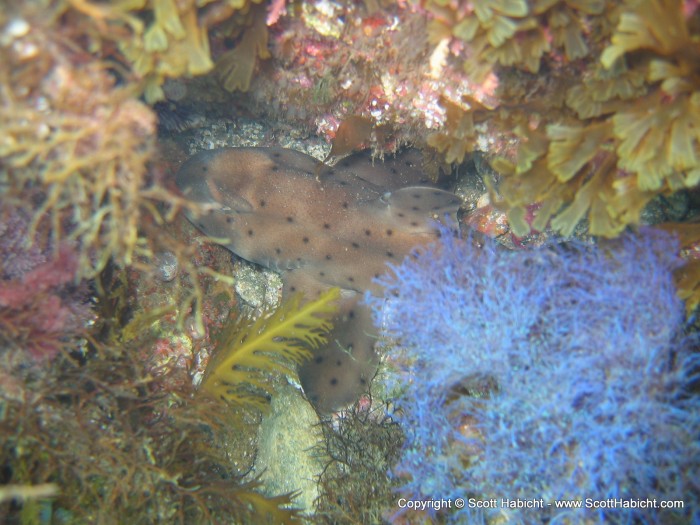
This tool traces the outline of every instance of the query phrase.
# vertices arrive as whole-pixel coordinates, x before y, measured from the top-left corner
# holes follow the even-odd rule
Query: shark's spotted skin
[[[330,286],[343,288],[342,319],[338,320],[328,348],[320,351],[299,371],[302,384],[310,400],[322,411],[329,411],[350,403],[363,391],[376,370],[377,359],[373,349],[373,327],[367,309],[359,303],[360,291],[378,292],[372,278],[386,272],[386,262],[400,262],[413,248],[431,241],[437,233],[431,221],[456,212],[460,202],[453,194],[427,185],[416,152],[410,152],[390,161],[374,164],[362,155],[346,159],[334,167],[329,167],[300,152],[281,148],[225,148],[200,152],[185,162],[177,175],[177,185],[189,199],[217,206],[215,211],[191,220],[209,236],[228,239],[225,246],[243,258],[282,273],[285,293],[301,291],[310,297]]]

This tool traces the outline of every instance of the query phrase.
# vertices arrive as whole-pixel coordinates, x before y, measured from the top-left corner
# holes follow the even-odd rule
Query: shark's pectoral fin
[[[454,217],[462,203],[458,197],[447,191],[430,187],[420,187],[416,186],[385,193],[374,206],[383,214],[385,222],[407,233],[432,233],[435,229],[434,220],[442,221],[448,215]]]

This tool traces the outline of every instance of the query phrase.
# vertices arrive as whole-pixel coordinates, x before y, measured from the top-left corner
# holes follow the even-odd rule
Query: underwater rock
[[[294,500],[294,506],[309,514],[313,513],[315,500],[319,497],[316,482],[328,459],[318,455],[317,446],[323,439],[323,433],[318,424],[318,417],[308,404],[302,400],[292,385],[279,386],[278,394],[273,398],[270,411],[263,420],[258,430],[258,448],[254,470],[258,474],[267,494],[272,495],[301,492]]]

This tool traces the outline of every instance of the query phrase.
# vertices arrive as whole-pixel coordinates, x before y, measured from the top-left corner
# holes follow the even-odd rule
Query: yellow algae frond
[[[610,136],[610,126],[606,123],[594,124],[586,127],[576,126],[550,125],[547,129],[547,134],[551,141],[549,148],[548,161],[548,167],[555,174],[561,182],[569,181],[596,155],[602,145]]]
[[[618,58],[629,52],[644,49],[652,50],[663,55],[668,55],[680,50],[689,43],[689,35],[683,10],[683,2],[679,0],[638,0],[631,2],[627,2],[628,9],[621,14],[617,30],[612,38],[612,45],[603,51],[600,61],[607,67],[611,67]]]
[[[502,176],[497,189],[493,186],[492,201],[507,211],[514,232],[520,235],[529,228],[525,220],[527,207],[537,211],[531,226],[538,230],[549,227],[563,234],[572,234],[577,222],[587,220],[589,233],[609,237],[617,236],[627,225],[639,223],[643,209],[655,197],[700,185],[700,81],[700,53],[697,17],[685,14],[682,2],[671,0],[629,0],[610,13],[609,39],[589,39],[587,43],[595,42],[600,55],[585,66],[582,81],[563,78],[554,78],[552,92],[566,88],[566,107],[562,108],[553,100],[542,100],[536,108],[524,97],[517,106],[509,100],[501,100],[501,108],[513,107],[525,113],[532,109],[537,116],[510,132],[521,141],[516,154],[506,159],[498,159],[491,164]],[[580,5],[543,0],[530,6],[532,14],[547,12],[551,31],[573,21],[570,9],[580,9]],[[494,114],[483,118],[499,124]],[[511,44],[509,40],[497,49],[504,50]]]
[[[165,79],[202,74],[211,71],[214,65],[210,56],[207,21],[206,17],[200,17],[200,2],[193,0],[141,0],[107,3],[91,2],[87,0],[68,0],[66,5],[85,16],[82,22],[95,43],[99,43],[120,62],[125,62],[141,81],[140,86],[147,102],[152,103],[164,97],[161,86]]]
[[[577,83],[567,91],[566,104],[578,114],[579,118],[584,119],[610,114],[624,107],[624,101],[639,97],[647,93],[647,89],[645,85],[645,72],[634,69],[629,69],[623,61],[617,61],[613,67],[608,69],[596,65],[591,73],[584,78],[582,83]]]
[[[569,61],[587,56],[590,51],[585,36],[588,30],[587,16],[600,15],[608,8],[603,1],[577,1],[545,0],[530,2],[523,0],[478,0],[465,4],[456,2],[451,3],[440,0],[429,0],[424,6],[435,16],[429,27],[431,42],[435,43],[449,36],[466,43],[469,50],[464,61],[464,68],[474,82],[481,82],[491,73],[496,65],[516,67],[534,73],[539,72],[541,58],[553,48],[560,49]]]
[[[258,5],[251,9],[247,17],[248,21],[242,32],[241,38],[236,46],[219,57],[216,64],[216,74],[222,86],[228,91],[248,91],[258,58],[265,59],[270,57],[268,46],[268,34],[266,22],[266,11],[264,5]]]
[[[471,97],[463,95],[462,103],[458,104],[445,98],[441,99],[446,111],[445,129],[430,135],[427,140],[428,145],[445,154],[446,163],[461,163],[467,153],[472,152],[476,145],[477,136],[475,124],[483,121],[488,112],[485,106]]]
[[[226,328],[219,339],[217,354],[209,364],[202,385],[203,390],[232,404],[263,410],[267,407],[267,397],[274,392],[269,377],[274,373],[296,375],[294,365],[298,365],[311,356],[311,351],[326,342],[326,334],[333,327],[330,318],[337,310],[336,302],[340,296],[339,288],[332,288],[313,301],[300,305],[302,297],[298,294],[293,296],[271,315],[262,316],[253,322],[234,323]]]

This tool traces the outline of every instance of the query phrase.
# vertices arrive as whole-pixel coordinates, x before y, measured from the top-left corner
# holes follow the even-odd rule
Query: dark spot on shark
[[[316,356],[314,360],[317,364],[319,364],[323,362],[324,360],[323,356]]]
[[[388,236],[392,236],[393,234],[393,230],[391,229],[387,229],[386,231],[386,235]]]
[[[226,216],[226,220],[227,224],[232,224],[234,221],[233,217],[228,216],[227,218]]]
[[[247,232],[248,236],[252,237],[254,235],[254,231],[251,229],[250,228]]]
[[[353,248],[358,249],[360,248],[360,245],[358,243],[354,242],[351,243],[351,244]]]
[[[331,227],[329,223],[324,223],[323,226],[324,229],[329,230]]]
[[[276,249],[275,247],[275,253],[278,255],[280,255],[282,252],[281,248],[277,247]]]
[[[334,377],[330,379],[329,384],[332,386],[336,386],[338,383],[338,379]]]
[[[342,206],[344,209],[348,209],[349,205],[348,202],[344,202],[343,201]]]
[[[271,171],[276,172],[280,171],[279,170],[279,166],[275,165],[271,167]]]
[[[371,236],[371,230],[367,229],[365,231],[365,235],[367,236]]]
[[[302,239],[305,244],[308,244],[309,242],[309,238],[307,237],[305,237]]]
[[[265,207],[266,205],[266,201],[261,199],[259,203],[260,207]]]
[[[332,255],[330,254],[326,254],[325,259],[329,261],[332,260]]]
[[[288,216],[287,215],[286,220],[288,223],[292,223],[294,222],[294,218],[290,216]]]

